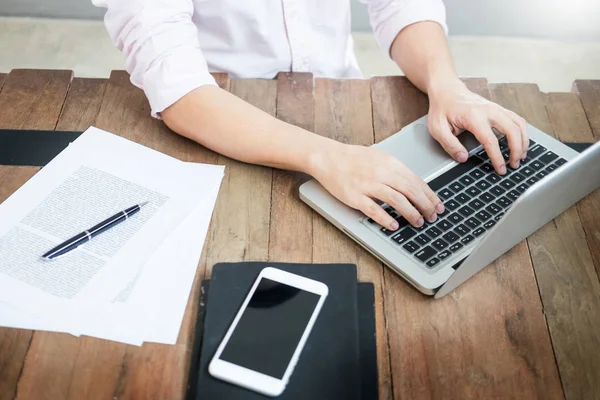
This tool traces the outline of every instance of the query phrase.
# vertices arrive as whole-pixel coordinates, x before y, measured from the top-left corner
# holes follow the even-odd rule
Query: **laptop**
[[[466,163],[456,163],[429,134],[426,115],[383,141],[373,146],[396,157],[427,182],[444,203],[446,211],[433,223],[426,222],[422,228],[414,228],[397,212],[386,204],[382,204],[385,210],[399,222],[400,228],[394,232],[384,228],[360,212],[345,205],[332,196],[314,179],[300,186],[300,196],[302,200],[424,294],[439,298],[446,295],[559,214],[600,186],[600,142],[589,148],[581,154],[529,124],[530,146],[526,158],[515,171],[507,165],[508,173],[504,176],[496,174],[485,151],[470,132],[461,133],[458,138],[470,153]],[[496,131],[503,155],[508,161],[509,151],[506,139]]]

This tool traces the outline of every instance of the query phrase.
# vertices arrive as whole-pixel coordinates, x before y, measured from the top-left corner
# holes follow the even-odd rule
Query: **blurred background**
[[[450,34],[450,44],[459,74],[463,76],[485,76],[491,82],[536,82],[543,91],[569,91],[574,79],[600,79],[600,0],[445,0]],[[14,68],[48,68],[71,69],[80,77],[107,77],[112,69],[123,69],[123,57],[112,45],[102,23],[104,10],[94,7],[89,0],[0,0],[0,72],[7,72]],[[357,0],[350,0],[352,5],[352,23],[356,54],[365,76],[399,74],[399,70],[379,49],[370,30],[366,6]]]

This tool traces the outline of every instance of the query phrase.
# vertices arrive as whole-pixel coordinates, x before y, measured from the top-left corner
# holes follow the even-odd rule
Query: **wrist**
[[[315,145],[308,152],[305,160],[303,172],[319,180],[322,174],[329,169],[329,164],[333,155],[342,151],[342,146],[346,146],[344,144],[331,139],[315,135],[321,140],[315,140]]]
[[[429,97],[434,99],[445,94],[445,93],[459,91],[467,89],[466,85],[459,79],[457,75],[453,74],[434,74],[427,82],[427,93]]]

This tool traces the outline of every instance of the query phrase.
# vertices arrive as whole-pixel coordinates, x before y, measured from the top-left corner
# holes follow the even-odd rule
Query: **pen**
[[[69,239],[48,251],[41,257],[50,260],[65,254],[88,242],[93,238],[115,226],[126,220],[131,216],[140,211],[141,207],[149,202],[145,202],[140,204],[130,207],[110,217],[87,230]]]

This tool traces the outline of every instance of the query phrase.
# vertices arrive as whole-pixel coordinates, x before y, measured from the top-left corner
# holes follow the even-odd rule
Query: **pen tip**
[[[149,203],[147,200],[146,202],[141,203],[140,202],[139,207],[141,207]]]

